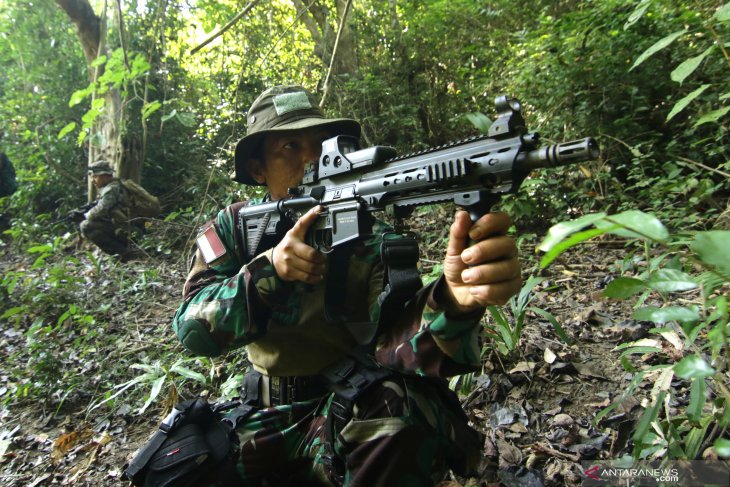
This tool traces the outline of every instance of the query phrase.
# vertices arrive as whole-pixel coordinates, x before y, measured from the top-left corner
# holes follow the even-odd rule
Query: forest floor
[[[152,363],[151,357],[166,357],[169,362],[188,357],[171,332],[170,321],[179,302],[186,269],[184,251],[156,255],[125,263],[73,246],[47,260],[65,263],[66,280],[76,283],[66,294],[48,265],[32,267],[37,255],[13,247],[6,238],[0,249],[0,273],[26,276],[26,286],[37,286],[38,309],[26,304],[21,315],[0,320],[0,486],[77,485],[122,485],[121,472],[133,452],[141,446],[176,399],[165,381],[163,391],[143,414],[138,413],[151,388],[144,381],[104,404],[100,401],[143,372],[136,364]],[[600,291],[618,272],[618,264],[627,256],[622,242],[588,243],[565,254],[540,275],[546,279],[535,288],[531,305],[551,312],[574,342],[570,346],[562,342],[547,319],[529,311],[517,350],[504,356],[486,347],[483,370],[461,388],[461,403],[476,427],[487,436],[480,477],[450,480],[446,485],[473,485],[539,486],[579,485],[586,465],[629,453],[630,433],[650,385],[645,385],[597,424],[593,423],[597,413],[621,396],[633,376],[620,365],[617,345],[644,337],[651,325],[632,321],[630,304],[606,300]],[[234,372],[225,364],[229,359],[199,364],[199,370],[209,370],[210,382],[204,386],[189,380],[180,392],[209,394],[213,400],[225,376]],[[68,316],[41,317],[50,296],[80,305],[68,308]],[[421,249],[426,262],[438,262],[443,235]],[[12,293],[0,288],[0,316],[12,306],[19,306]],[[525,277],[534,272],[534,249],[524,245]],[[439,217],[422,222],[425,227],[442,229]]]

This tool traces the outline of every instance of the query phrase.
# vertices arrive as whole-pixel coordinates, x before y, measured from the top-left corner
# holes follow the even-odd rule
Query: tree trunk
[[[125,173],[124,160],[120,132],[123,114],[121,96],[118,90],[112,89],[104,94],[105,105],[103,111],[96,121],[89,139],[89,164],[99,159],[107,159],[117,174]],[[78,37],[88,65],[90,82],[94,82],[103,72],[103,66],[92,68],[91,63],[99,56],[107,52],[105,40],[106,32],[105,25],[106,11],[101,18],[95,13],[88,0],[54,0],[64,10],[72,22],[76,25]],[[93,199],[93,186],[89,183],[89,197]]]
[[[298,11],[308,10],[299,19],[309,31],[315,43],[315,53],[321,60],[325,67],[329,66],[337,33],[336,29],[344,12],[348,0],[336,0],[336,9],[334,13],[315,0],[307,10],[308,1],[292,0],[292,3]],[[354,75],[358,69],[358,65],[356,53],[356,41],[354,33],[351,27],[351,21],[346,21],[343,27],[343,31],[340,37],[337,56],[331,76],[335,77],[339,75],[347,74]]]

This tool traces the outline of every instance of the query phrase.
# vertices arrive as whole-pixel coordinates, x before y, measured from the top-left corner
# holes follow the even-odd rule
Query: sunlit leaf
[[[719,9],[717,10],[713,16],[715,18],[719,21],[730,21],[730,2],[724,5]]]
[[[207,382],[204,375],[200,373],[179,365],[175,365],[170,368],[171,372],[175,372],[184,377],[204,384]]]
[[[64,136],[76,128],[76,124],[75,122],[71,122],[62,128],[57,137],[60,141]]]
[[[641,54],[634,63],[629,70],[630,71],[641,64],[647,59],[657,52],[667,47],[679,37],[687,32],[685,28],[683,30],[672,33],[658,41]]]
[[[696,307],[689,308],[678,306],[670,306],[662,308],[652,306],[649,306],[636,310],[633,315],[634,319],[642,321],[649,321],[660,324],[666,323],[670,321],[687,322],[697,321],[700,317],[699,312]]]
[[[708,377],[714,374],[715,370],[707,364],[705,360],[696,355],[689,355],[683,359],[674,366],[674,371],[677,376],[688,379],[693,378],[703,378]]]
[[[708,265],[713,269],[726,276],[730,276],[730,260],[728,257],[728,249],[730,249],[730,231],[717,231],[700,232],[695,235],[694,241],[690,244],[690,248],[702,262]]]
[[[175,110],[174,108],[170,113],[166,114],[161,117],[161,121],[164,122],[165,122],[176,116],[177,112],[176,108]]]
[[[692,277],[685,273],[674,269],[660,269],[651,274],[646,284],[653,289],[660,292],[674,292],[690,290],[698,287],[697,283]]]
[[[687,95],[676,103],[670,112],[667,117],[667,121],[671,120],[675,116],[679,113],[695,99],[707,89],[712,85],[706,84],[700,87]]]
[[[144,412],[152,403],[157,397],[161,391],[163,386],[166,379],[164,375],[157,378],[152,384],[149,396],[144,405],[139,409],[139,414],[143,414]]]
[[[608,229],[590,229],[575,234],[566,240],[559,243],[549,250],[543,257],[540,262],[540,268],[543,269],[547,267],[551,262],[566,250],[582,242],[603,234],[607,233]]]
[[[668,239],[669,233],[664,225],[653,215],[636,210],[630,210],[617,214],[608,216],[602,221],[595,222],[595,225],[600,228],[608,227],[612,225],[618,225],[623,228],[615,228],[606,230],[610,233],[629,238],[634,238],[647,239],[662,242]]]
[[[704,59],[714,49],[714,43],[700,55],[687,59],[671,72],[670,76],[672,80],[681,84],[688,76],[694,72]]]
[[[623,28],[626,30],[636,23],[645,13],[651,3],[651,0],[643,0],[636,8],[629,17]]]
[[[151,116],[154,112],[161,108],[162,104],[157,100],[156,100],[151,103],[145,104],[142,109],[142,119],[145,120]]]
[[[492,122],[487,116],[479,112],[472,112],[470,113],[466,113],[465,116],[472,124],[476,128],[482,133],[487,134]]]
[[[715,450],[718,455],[723,458],[730,458],[730,439],[724,438],[719,438],[715,441],[714,446]]]
[[[594,214],[589,214],[575,220],[559,223],[553,226],[548,230],[548,234],[541,244],[538,246],[538,250],[546,252],[570,235],[584,228],[605,217],[606,213],[596,213]]]
[[[98,67],[106,63],[107,59],[107,55],[102,54],[91,62],[90,66],[93,67]]]
[[[696,127],[705,123],[709,123],[717,121],[724,116],[730,111],[730,105],[713,111],[702,116],[693,126]]]
[[[69,102],[69,107],[72,107],[80,103],[92,93],[92,86],[79,90],[72,93]]]

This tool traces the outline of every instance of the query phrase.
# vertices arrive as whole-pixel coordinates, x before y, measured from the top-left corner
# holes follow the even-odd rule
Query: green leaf
[[[76,128],[76,124],[75,122],[71,122],[62,128],[57,137],[59,140],[61,139],[67,134]]]
[[[704,359],[696,355],[691,355],[686,357],[676,364],[674,366],[674,371],[677,376],[685,379],[704,378],[711,376],[715,373],[715,370],[706,363]]]
[[[142,109],[142,119],[145,120],[161,107],[162,105],[157,99],[151,103],[145,104]]]
[[[0,319],[6,319],[17,314],[19,314],[26,311],[26,307],[14,307],[7,309],[1,316],[0,314]]]
[[[206,379],[204,375],[200,373],[179,365],[174,365],[169,371],[174,372],[184,377],[204,384],[206,383]]]
[[[489,127],[491,126],[492,122],[487,116],[479,112],[471,112],[464,115],[472,124],[476,128],[481,132],[485,134],[488,133]]]
[[[566,250],[582,242],[603,234],[606,233],[607,229],[592,229],[574,234],[570,238],[554,247],[541,259],[540,266],[541,270],[545,268],[557,257]]]
[[[143,414],[144,412],[152,403],[157,397],[161,391],[163,386],[166,379],[166,375],[162,375],[155,380],[152,384],[149,396],[144,405],[139,409],[139,414]]]
[[[688,31],[684,28],[683,30],[672,33],[658,41],[641,54],[634,63],[629,70],[630,71],[632,70],[654,54],[668,46],[673,42],[679,37]]]
[[[611,281],[606,287],[603,292],[604,296],[615,299],[625,299],[636,294],[641,292],[647,288],[647,286],[644,281],[638,279],[627,277],[620,277]]]
[[[605,213],[596,213],[587,215],[572,221],[558,223],[550,228],[546,237],[538,247],[538,249],[544,252],[548,251],[568,236],[592,224],[596,221],[603,219],[606,215]]]
[[[730,105],[713,111],[702,116],[694,125],[694,127],[707,123],[715,122],[721,118],[725,115],[730,111]]]
[[[84,89],[75,91],[71,96],[69,102],[69,107],[72,107],[80,103],[91,94],[93,90],[91,86]]]
[[[662,405],[666,392],[662,391],[658,396],[653,404],[645,410],[637,426],[632,438],[634,442],[640,444],[644,443],[643,439],[648,432],[651,424],[657,417]]]
[[[690,401],[687,410],[687,416],[696,423],[698,423],[701,417],[706,400],[705,395],[706,386],[704,378],[693,378],[690,391]]]
[[[664,324],[670,321],[689,322],[698,321],[700,317],[697,307],[688,308],[677,306],[671,306],[663,308],[648,306],[635,311],[633,315],[634,319],[641,321],[649,321],[660,324]]]
[[[190,128],[195,125],[195,116],[191,113],[184,113],[178,112],[176,118],[179,122],[181,124],[186,127]]]
[[[106,63],[107,59],[107,56],[102,54],[91,62],[90,66],[93,67],[98,67]]]
[[[603,221],[596,222],[595,225],[600,228],[606,228],[608,233],[630,238],[637,238],[662,242],[666,241],[669,237],[669,233],[664,225],[653,215],[636,210],[631,210],[606,217]],[[608,228],[611,225],[617,225],[623,228]]]
[[[717,10],[713,16],[715,18],[719,21],[723,22],[726,21],[730,21],[730,2],[724,5],[719,9]]]
[[[172,118],[176,116],[177,112],[176,108],[175,110],[174,108],[171,112],[162,116],[161,119],[162,122],[166,122]]]
[[[652,273],[647,281],[648,286],[653,289],[660,292],[673,292],[690,290],[698,287],[698,285],[692,277],[683,272],[671,269],[661,269]]]
[[[30,254],[37,253],[43,253],[50,252],[53,250],[53,246],[49,244],[42,244],[44,245],[33,246],[29,248],[28,248],[27,252]]]
[[[676,103],[668,115],[666,120],[669,121],[686,107],[690,103],[701,94],[709,87],[712,85],[706,84],[700,87],[689,94]]]
[[[626,30],[634,24],[643,16],[650,5],[652,0],[643,0],[636,8],[629,17],[623,28]]]
[[[704,59],[714,49],[714,44],[713,44],[701,54],[697,56],[687,59],[671,72],[670,76],[672,80],[681,84],[686,78],[696,70]]]
[[[694,240],[689,246],[692,251],[703,263],[708,265],[712,269],[725,276],[730,277],[730,260],[727,256],[727,252],[730,247],[730,231],[725,231],[717,230],[697,233]]]
[[[730,458],[730,439],[723,438],[719,438],[715,441],[714,446],[715,450],[718,455],[723,458]]]
[[[528,309],[541,316],[550,322],[554,329],[556,333],[561,339],[565,344],[572,345],[572,340],[567,334],[563,328],[557,320],[552,314],[545,310],[535,307],[531,307]]]

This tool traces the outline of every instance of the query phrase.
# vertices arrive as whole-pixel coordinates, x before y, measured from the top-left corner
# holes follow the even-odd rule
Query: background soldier
[[[89,169],[94,185],[99,191],[98,199],[89,211],[85,213],[85,218],[80,224],[80,229],[83,237],[91,241],[107,254],[118,255],[124,260],[133,256],[133,252],[129,247],[129,241],[128,236],[130,228],[129,213],[125,209],[122,182],[114,176],[113,170],[107,161],[101,160],[90,165]]]
[[[318,217],[319,207],[307,212],[277,241],[260,246],[260,254],[248,261],[238,213],[245,203],[237,203],[222,210],[197,238],[197,248],[184,289],[184,302],[177,311],[173,326],[181,342],[195,354],[213,356],[245,344],[253,369],[247,376],[244,401],[256,407],[251,415],[236,418],[238,443],[233,459],[240,477],[234,485],[298,485],[309,480],[348,486],[401,485],[430,485],[443,479],[449,468],[464,474],[479,462],[482,442],[443,378],[475,370],[480,366],[479,323],[487,304],[503,304],[520,289],[520,270],[515,242],[505,235],[512,222],[506,214],[490,213],[473,224],[465,211],[458,212],[452,225],[441,278],[410,294],[397,311],[381,315],[379,297],[389,270],[381,261],[380,251],[387,225],[373,219],[373,235],[356,243],[351,253],[333,253],[330,259],[304,242],[309,227]],[[249,185],[266,185],[271,201],[288,197],[287,188],[300,184],[306,165],[319,159],[322,141],[339,134],[360,136],[360,125],[352,119],[326,119],[313,96],[298,86],[279,86],[266,91],[252,105],[247,115],[248,133],[235,147],[236,180]],[[326,308],[335,295],[341,320],[326,315]],[[362,346],[352,324],[376,338]]]

